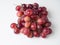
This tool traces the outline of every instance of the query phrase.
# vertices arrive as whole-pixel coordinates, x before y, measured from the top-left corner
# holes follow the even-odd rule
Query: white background
[[[60,45],[60,0],[0,0],[0,45]],[[17,4],[28,3],[33,3],[36,2],[40,5],[42,6],[46,6],[49,12],[49,16],[48,16],[50,21],[52,22],[52,27],[51,27],[53,31],[53,33],[46,38],[44,39],[40,37],[41,38],[31,38],[31,39],[26,37],[26,36],[18,34],[20,35],[18,35],[14,34],[12,29],[10,28],[10,24],[13,22],[17,22],[17,18],[16,14],[15,7]]]

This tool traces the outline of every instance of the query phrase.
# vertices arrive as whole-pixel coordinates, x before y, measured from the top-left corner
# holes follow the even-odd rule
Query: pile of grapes
[[[46,36],[52,33],[52,29],[50,28],[51,26],[51,22],[49,21],[47,15],[48,17],[48,12],[46,8],[47,7],[40,7],[39,4],[35,3],[33,4],[27,4],[17,5],[16,8],[18,20],[17,21],[17,25],[16,23],[12,23],[10,26],[13,30],[15,34],[17,34],[21,33],[25,35],[30,38],[35,37],[40,37],[41,35],[42,38],[46,38]]]

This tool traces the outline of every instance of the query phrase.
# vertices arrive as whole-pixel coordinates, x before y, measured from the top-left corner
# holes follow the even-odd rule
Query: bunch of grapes
[[[33,3],[35,4],[27,4],[17,5],[16,8],[18,20],[16,25],[16,23],[12,23],[10,26],[14,31],[15,34],[17,34],[21,33],[25,35],[30,38],[35,37],[40,37],[40,35],[43,39],[44,38],[48,35],[52,33],[52,29],[50,28],[51,24],[51,23],[48,19],[47,14],[48,16],[48,12],[46,8],[47,7],[40,7],[38,3]]]

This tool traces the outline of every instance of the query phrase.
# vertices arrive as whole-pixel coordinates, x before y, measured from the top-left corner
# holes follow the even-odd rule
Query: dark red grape
[[[16,11],[20,11],[21,7],[22,6],[18,5],[16,7]]]
[[[28,4],[28,8],[32,9],[33,7],[33,5],[32,4]]]
[[[16,27],[16,23],[13,23],[9,26],[14,29]]]

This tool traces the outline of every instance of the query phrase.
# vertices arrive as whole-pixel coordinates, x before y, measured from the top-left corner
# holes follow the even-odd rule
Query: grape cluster
[[[48,14],[47,8],[45,7],[39,7],[39,4],[37,3],[33,3],[35,4],[27,4],[17,5],[16,8],[18,20],[17,21],[17,25],[16,23],[12,23],[10,26],[14,31],[15,34],[17,34],[21,33],[25,35],[30,38],[35,37],[40,37],[41,35],[42,38],[46,38],[46,36],[52,33],[52,29],[50,28],[51,24],[51,23],[48,18],[47,16]]]

